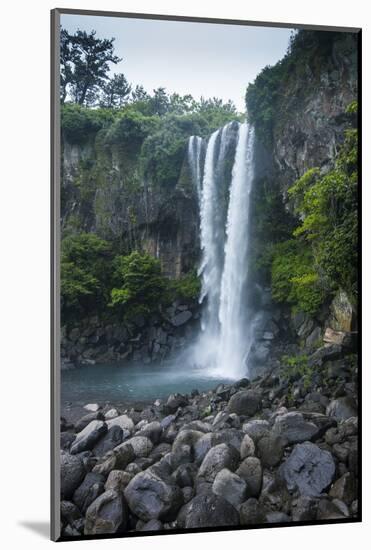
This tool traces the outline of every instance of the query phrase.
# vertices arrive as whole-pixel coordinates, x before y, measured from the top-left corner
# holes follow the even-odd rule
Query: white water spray
[[[212,134],[207,145],[202,186],[200,193],[200,234],[202,258],[199,273],[202,277],[201,304],[206,298],[207,302],[203,312],[200,337],[195,349],[195,362],[208,370],[209,375],[222,376],[228,378],[238,378],[246,375],[245,359],[251,347],[251,334],[247,312],[246,291],[248,271],[249,209],[250,192],[254,175],[253,159],[254,129],[246,123],[239,125],[231,183],[229,189],[228,214],[223,210],[222,191],[225,184],[223,171],[228,143],[228,135],[232,127],[231,123]],[[194,141],[190,140],[189,147],[195,151]]]
[[[244,359],[251,346],[249,335],[246,300],[246,285],[248,273],[249,210],[250,192],[254,174],[253,165],[253,153],[254,129],[245,123],[240,125],[239,134],[233,170],[227,221],[224,269],[221,284],[221,292],[219,313],[220,329],[220,343],[218,353],[218,368],[224,373],[228,372],[231,377],[238,377],[244,374]]]

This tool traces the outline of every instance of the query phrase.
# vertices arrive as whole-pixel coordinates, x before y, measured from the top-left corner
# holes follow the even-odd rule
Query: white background
[[[1,364],[0,477],[0,538],[3,548],[39,548],[52,545],[48,538],[49,498],[49,134],[49,10],[56,7],[140,12],[299,23],[363,27],[364,141],[364,285],[363,308],[368,313],[371,309],[369,291],[370,272],[367,252],[370,226],[370,89],[370,21],[365,0],[310,1],[286,0],[239,1],[181,0],[126,0],[92,0],[60,1],[59,5],[50,0],[6,0],[1,9],[1,50],[0,81],[1,105],[0,132],[2,160],[1,164],[0,209],[1,266],[0,273]],[[334,546],[337,550],[369,547],[370,530],[370,447],[367,435],[370,431],[370,355],[365,348],[363,386],[365,391],[363,419],[364,429],[364,524],[306,527],[235,532],[72,543],[75,547],[101,548],[125,546],[133,550],[152,549],[168,550],[176,544],[179,550],[194,546],[211,545],[222,548],[236,546],[264,549],[270,547],[301,550]],[[364,318],[364,341],[367,349],[369,325]]]

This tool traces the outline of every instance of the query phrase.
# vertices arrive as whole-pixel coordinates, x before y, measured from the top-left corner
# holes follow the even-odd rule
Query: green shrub
[[[176,300],[178,298],[185,301],[192,301],[197,299],[200,293],[201,287],[201,282],[195,270],[191,271],[179,279],[171,281],[171,290]]]
[[[286,302],[292,305],[295,310],[300,310],[312,314],[317,312],[324,299],[324,294],[320,284],[319,278],[314,269],[313,258],[310,249],[303,247],[301,243],[295,240],[290,240],[277,244],[274,248],[272,266],[272,296],[278,302]]]
[[[281,371],[281,375],[282,379],[287,381],[290,384],[295,381],[300,379],[303,383],[303,389],[308,390],[313,382],[313,377],[315,373],[314,368],[308,365],[308,356],[306,355],[288,356],[286,355],[281,357],[281,363],[283,367]]]
[[[355,297],[357,293],[358,203],[358,180],[357,165],[358,153],[356,129],[348,129],[345,134],[344,143],[339,152],[334,169],[321,177],[319,169],[311,169],[294,184],[288,191],[289,197],[293,199],[296,206],[296,211],[302,221],[294,232],[294,236],[299,238],[306,246],[310,246],[314,260],[314,266],[324,288],[330,293],[339,288],[345,289],[351,296]]]
[[[160,262],[148,254],[135,251],[127,256],[117,256],[114,261],[114,280],[115,286],[111,291],[111,300],[110,305],[119,309],[127,320],[137,315],[142,315],[146,316],[158,309],[159,304],[163,301],[165,295],[166,285],[166,281],[161,272]]]
[[[86,142],[102,128],[110,124],[114,117],[112,109],[90,109],[77,104],[68,103],[62,106],[61,111],[61,130],[63,135],[68,142],[72,144],[82,144]]]
[[[108,278],[110,273],[108,267],[111,256],[111,251],[109,243],[90,233],[82,233],[80,234],[67,236],[62,240],[61,251],[61,287],[62,307],[64,311],[77,310],[82,310],[86,313],[92,309],[101,307],[105,304],[107,297]]]
[[[145,138],[154,131],[157,126],[158,118],[153,116],[146,116],[141,113],[130,108],[127,108],[119,113],[118,117],[109,128],[105,136],[105,146],[111,146],[113,145],[123,147],[130,151],[137,151],[139,150]]]

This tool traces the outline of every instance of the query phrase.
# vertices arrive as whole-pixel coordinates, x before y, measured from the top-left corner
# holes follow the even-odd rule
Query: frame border
[[[51,271],[50,275],[51,287],[51,376],[50,439],[51,447],[50,538],[56,542],[68,542],[80,540],[92,540],[185,534],[279,528],[286,527],[314,526],[356,523],[362,522],[362,256],[362,79],[362,28],[290,23],[283,23],[229,19],[140,13],[60,8],[56,8],[51,11],[51,93],[50,116],[51,156],[51,220],[50,237]],[[61,375],[60,360],[60,225],[61,136],[59,91],[60,81],[60,15],[77,15],[171,21],[262,27],[302,29],[334,32],[357,33],[358,117],[358,169],[359,173],[358,184],[358,253],[359,300],[357,305],[358,321],[358,404],[359,408],[358,455],[358,514],[356,518],[350,518],[327,520],[316,520],[287,523],[262,524],[247,526],[220,527],[187,529],[176,529],[168,531],[127,532],[118,534],[84,535],[68,537],[61,536],[60,507],[60,382]]]

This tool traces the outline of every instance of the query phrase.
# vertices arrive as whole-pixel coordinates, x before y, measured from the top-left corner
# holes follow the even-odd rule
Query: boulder
[[[346,420],[352,417],[358,416],[357,404],[354,398],[350,396],[345,396],[331,401],[326,410],[326,413],[328,416],[336,418],[338,420]]]
[[[102,456],[122,443],[124,434],[120,426],[112,426],[102,438],[98,442],[93,449],[93,453],[97,456]],[[130,432],[126,432],[125,435],[128,436]]]
[[[184,407],[188,405],[188,399],[184,396],[178,393],[176,393],[169,396],[165,406],[167,410],[171,413],[175,413],[179,407]]]
[[[243,460],[239,467],[237,469],[235,473],[246,482],[247,489],[246,492],[246,497],[258,497],[261,491],[263,474],[260,460],[256,457],[248,457]]]
[[[84,409],[88,410],[90,412],[96,412],[100,409],[99,405],[95,403],[96,404],[86,404],[84,407]]]
[[[345,519],[346,515],[344,514],[344,510],[341,505],[337,505],[336,501],[332,501],[325,499],[321,499],[318,505],[317,518],[315,519],[320,520]]]
[[[338,479],[334,483],[329,492],[329,496],[334,499],[338,499],[344,502],[349,506],[356,497],[356,484],[355,479],[353,473],[347,472]]]
[[[104,492],[104,477],[98,473],[89,472],[85,477],[82,483],[75,491],[73,495],[73,501],[80,510],[84,514],[90,505],[100,494]]]
[[[75,431],[77,432],[81,432],[88,424],[94,420],[104,420],[105,418],[103,414],[99,409],[98,411],[89,413],[85,415],[81,418],[79,420],[75,426]]]
[[[289,413],[277,416],[273,428],[273,434],[281,437],[287,440],[288,444],[300,443],[306,441],[314,439],[318,436],[320,430],[315,424],[305,421],[302,414],[298,412],[287,412]]]
[[[80,453],[87,450],[91,450],[94,446],[97,441],[105,434],[107,430],[107,426],[105,422],[100,420],[93,420],[80,432],[76,436],[76,438],[71,446],[71,454],[75,454]]]
[[[132,513],[144,521],[148,521],[152,519],[171,520],[175,519],[178,511],[183,503],[183,499],[181,491],[170,477],[164,479],[157,474],[152,468],[148,468],[147,470],[136,475],[129,483],[124,492],[126,500]]]
[[[213,483],[212,488],[213,493],[224,498],[226,500],[236,508],[245,501],[246,497],[247,489],[246,483],[243,479],[226,468],[224,468],[217,474]]]
[[[292,510],[291,512],[293,521],[311,521],[316,519],[317,513],[318,503],[318,499],[313,498],[308,496],[301,496],[292,501]]]
[[[133,477],[133,475],[125,471],[117,470],[112,470],[109,474],[104,487],[106,491],[112,489],[121,492],[125,489]]]
[[[256,498],[250,498],[239,506],[240,521],[240,525],[257,525],[265,523],[266,519],[266,512],[264,508]]]
[[[61,498],[69,501],[74,492],[84,479],[86,473],[83,461],[80,456],[74,456],[62,450],[60,458],[60,471],[61,493]]]
[[[141,435],[136,435],[116,447],[115,451],[120,453],[123,449],[129,445],[131,446],[134,452],[135,457],[139,458],[143,458],[148,457],[151,452],[153,448],[153,445],[149,438]]]
[[[126,531],[128,524],[128,511],[122,494],[113,490],[108,490],[101,494],[89,507],[86,512],[86,518],[84,532],[85,535],[94,535],[116,533],[121,533]]]
[[[179,313],[171,318],[171,322],[173,326],[178,327],[183,325],[189,321],[192,317],[192,313],[188,310]]]
[[[162,428],[159,421],[152,421],[144,426],[140,430],[136,435],[144,436],[150,439],[153,444],[156,445],[160,442],[161,437],[162,433]]]
[[[265,436],[269,435],[270,429],[269,421],[257,419],[255,419],[243,424],[242,429],[244,433],[249,435],[253,440],[256,445],[258,440]]]
[[[66,432],[61,432],[60,437],[60,450],[69,451],[72,444],[76,437],[73,433],[65,431]]]
[[[114,408],[110,408],[105,414],[104,412],[104,416],[105,420],[110,420],[119,416],[118,410]]]
[[[179,527],[184,528],[207,528],[233,526],[239,525],[239,515],[235,507],[223,498],[214,494],[202,494],[195,497],[182,508],[177,520]]]
[[[160,531],[164,529],[163,523],[158,520],[154,519],[152,519],[146,523],[141,527],[140,531],[152,532],[153,531]]]
[[[330,344],[339,345],[343,345],[349,338],[349,333],[342,331],[336,331],[332,329],[329,327],[327,327],[324,334],[323,339],[324,342]]]
[[[328,451],[322,450],[316,445],[310,442],[297,444],[288,458],[281,466],[279,470],[279,474],[285,482],[287,487],[290,492],[297,490],[302,496],[317,497],[330,485],[334,477],[335,471],[335,463],[332,455]]]
[[[288,523],[292,521],[291,517],[286,514],[286,513],[278,511],[272,511],[267,513],[266,518],[267,523]]]
[[[240,450],[240,455],[242,460],[250,456],[254,456],[255,452],[255,445],[253,439],[247,434],[246,434],[243,439],[241,443]]]
[[[253,390],[241,390],[233,395],[230,399],[228,404],[228,408],[229,412],[234,413],[238,415],[251,416],[255,415],[261,408],[261,398],[260,393]]]
[[[199,469],[198,476],[209,482],[213,482],[218,472],[225,468],[227,468],[232,471],[236,470],[239,460],[239,453],[233,446],[223,443],[211,448],[203,460]]]
[[[173,474],[173,477],[178,486],[182,488],[189,486],[189,487],[193,487],[195,478],[197,473],[197,466],[194,464],[180,464]]]
[[[172,452],[176,452],[177,448],[188,444],[193,451],[196,447],[199,440],[209,434],[204,434],[196,430],[181,430],[177,435],[173,443],[172,448]]]
[[[284,453],[284,450],[287,444],[287,440],[279,435],[272,434],[262,437],[257,444],[257,453],[261,460],[263,466],[268,467],[274,467],[278,465],[281,461]]]
[[[330,319],[331,326],[334,330],[350,332],[355,329],[356,317],[355,311],[347,295],[344,291],[340,290],[336,295],[333,300],[330,307],[331,313],[332,315]]]
[[[77,520],[81,519],[81,513],[80,511],[75,504],[69,501],[62,500],[60,504],[60,509],[62,522],[72,524]]]
[[[342,357],[342,346],[335,344],[328,344],[316,350],[313,354],[309,356],[308,361],[308,367],[317,366],[322,366],[325,362],[329,361],[336,360]]]
[[[123,431],[128,430],[126,431],[132,432],[134,428],[134,423],[132,419],[126,415],[125,414],[111,419],[106,422],[107,426],[108,430],[109,429],[113,426],[120,426]]]

